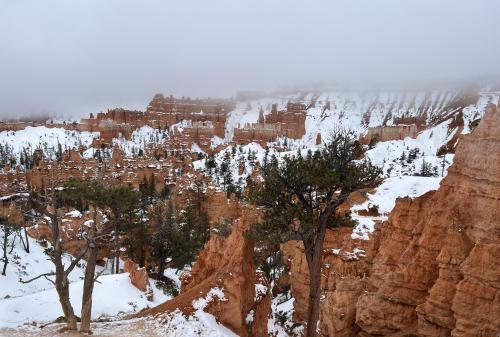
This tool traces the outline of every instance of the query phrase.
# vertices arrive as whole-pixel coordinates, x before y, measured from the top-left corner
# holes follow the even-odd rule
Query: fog
[[[120,0],[42,1],[0,0],[0,116],[4,118],[43,113],[58,115],[75,116],[119,106],[144,109],[154,93],[196,96],[232,96],[239,90],[272,90],[286,87],[324,84],[414,86],[426,87],[439,83],[460,83],[498,76],[500,72],[500,0],[418,0],[356,0],[336,1],[260,0],[244,1],[228,0],[142,1]]]

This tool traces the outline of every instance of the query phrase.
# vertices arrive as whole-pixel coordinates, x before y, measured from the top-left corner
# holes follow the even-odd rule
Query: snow
[[[191,152],[196,153],[206,154],[199,146],[198,144],[193,142],[191,146]]]
[[[255,293],[254,302],[260,302],[261,299],[266,295],[268,291],[268,287],[262,284],[255,284]]]
[[[354,227],[352,237],[354,239],[358,239],[369,240],[369,234],[373,232],[375,228],[375,221],[387,221],[387,215],[394,209],[397,198],[405,197],[416,198],[432,190],[437,190],[443,177],[427,177],[405,176],[387,178],[376,190],[374,194],[368,194],[368,200],[361,204],[355,205],[351,208],[352,218],[357,221],[357,225]],[[367,210],[375,205],[378,209],[378,213],[382,215],[375,217],[369,216],[362,216],[357,213],[361,210]]]
[[[5,297],[21,297],[48,289],[53,288],[52,284],[43,277],[27,284],[20,283],[18,279],[28,280],[41,274],[49,272],[54,269],[53,265],[49,258],[44,252],[44,248],[32,238],[28,238],[30,249],[30,253],[25,252],[18,240],[16,241],[16,245],[13,251],[9,256],[9,264],[7,265],[6,276],[0,275],[0,304]],[[70,282],[79,281],[84,275],[84,270],[77,266],[69,276]],[[70,263],[70,255],[64,254],[63,259],[66,266]],[[0,232],[0,237],[4,236]]]
[[[73,218],[81,218],[82,216],[81,212],[77,210],[72,210],[74,211],[71,211],[65,214],[67,216]]]
[[[29,195],[29,193],[15,193],[13,194],[0,197],[0,201],[7,201],[13,199],[17,197],[28,197]]]
[[[214,316],[203,311],[209,303],[216,299],[223,301],[225,300],[224,291],[219,288],[212,288],[205,297],[194,300],[192,304],[196,311],[188,317],[178,310],[168,314],[161,315],[155,318],[158,321],[156,330],[169,337],[193,337],[197,336],[216,337],[236,337],[237,335],[227,328],[217,322]]]
[[[442,179],[441,177],[427,177],[405,176],[388,178],[378,187],[374,194],[368,194],[368,200],[362,204],[353,206],[350,210],[355,211],[363,209],[368,210],[369,205],[378,205],[378,213],[385,215],[391,212],[395,205],[397,198],[404,197],[416,198],[432,190],[437,190]]]
[[[63,315],[57,294],[52,284],[43,277],[25,285],[19,282],[19,278],[26,280],[53,270],[53,265],[44,252],[44,248],[33,239],[29,238],[30,244],[30,253],[26,253],[20,246],[18,242],[13,251],[9,256],[10,262],[7,269],[7,276],[0,276],[0,327],[15,327],[25,323],[35,321],[40,323],[52,321]],[[147,301],[145,294],[131,284],[128,273],[111,275],[101,275],[95,284],[93,300],[92,318],[97,318],[103,315],[110,316],[136,311],[162,303],[170,298],[151,281],[154,294],[154,302]],[[69,276],[71,301],[76,313],[80,312],[83,287],[84,270],[82,266],[77,266]],[[65,265],[69,264],[70,256],[64,255]]]
[[[177,310],[173,312],[159,317],[161,321],[156,324],[156,330],[163,335],[171,337],[197,337],[201,336],[208,337],[237,337],[237,335],[227,328],[217,322],[214,316],[198,309],[193,315],[186,317],[184,315],[181,311]]]
[[[58,144],[61,144],[63,151],[67,149],[77,149],[81,146],[88,147],[91,145],[93,139],[99,136],[99,132],[83,132],[70,130],[66,130],[62,128],[50,128],[43,126],[33,127],[29,126],[24,129],[17,131],[4,131],[0,132],[0,144],[7,145],[12,149],[14,155],[19,156],[23,148],[30,149],[30,154],[37,148],[47,149],[45,154],[53,159],[57,150]]]
[[[254,318],[254,310],[250,310],[247,315],[245,319],[246,324],[251,324],[253,322]]]
[[[178,272],[178,270],[173,268],[166,268],[164,272],[164,276],[168,278],[173,281],[176,285],[179,290],[181,287],[181,283],[180,278],[177,272]]]
[[[169,136],[168,132],[152,128],[152,127],[146,125],[133,131],[130,140],[123,138],[117,138],[113,139],[113,144],[118,147],[122,150],[126,157],[132,157],[138,154],[139,150],[145,150],[147,144],[154,144],[158,145],[163,143]]]
[[[224,301],[226,300],[223,292],[220,288],[215,287],[217,288],[212,288],[207,294],[205,298],[200,298],[193,301],[192,305],[194,309],[199,310],[203,310],[210,303],[216,299],[221,300],[219,301]]]
[[[343,256],[345,260],[349,261],[358,260],[359,260],[360,257],[366,257],[366,252],[362,249],[358,248],[354,248],[353,251],[354,252],[344,252]]]
[[[144,308],[160,304],[170,298],[161,291],[153,286],[154,296],[154,301],[150,302],[146,299],[146,295],[131,284],[128,273],[100,276],[98,280],[95,284],[93,297],[92,318],[95,319],[101,316],[112,316],[121,313],[134,312]],[[54,320],[63,315],[56,290],[54,288],[23,296],[10,299],[4,299],[0,301],[0,326],[9,327],[14,327],[27,322],[49,322]],[[70,295],[72,304],[77,314],[81,306],[81,299],[83,292],[83,281],[79,281],[71,283],[70,290]],[[25,304],[30,302],[30,306]]]
[[[281,337],[302,336],[303,326],[297,326],[293,329],[294,323],[292,320],[294,309],[294,303],[295,299],[288,294],[286,298],[284,294],[280,294],[272,299],[271,306],[271,317],[268,318],[268,331],[269,335],[277,337]],[[278,324],[279,320],[278,316],[285,316],[285,321],[284,326]],[[286,331],[293,330],[293,333],[291,335]]]
[[[409,175],[419,172],[424,161],[440,169],[442,160],[436,154],[440,147],[445,144],[453,137],[453,133],[448,134],[448,130],[449,120],[422,132],[414,139],[408,137],[403,140],[396,140],[377,143],[374,148],[367,151],[366,157],[370,159],[372,163],[383,168],[385,176],[399,176],[404,174]],[[418,154],[416,159],[412,161],[400,161],[403,154],[408,157],[409,151],[414,149],[418,149]],[[451,164],[453,155],[447,155],[445,169]]]
[[[287,94],[245,102],[239,102],[234,110],[230,112],[226,124],[225,142],[231,142],[236,127],[242,127],[247,123],[257,123],[261,108],[265,116],[270,113],[272,104],[278,104],[278,110],[285,110],[288,101],[302,102],[307,106],[311,101],[315,101],[315,105],[308,108],[305,125],[306,133],[301,140],[301,145],[312,146],[315,142],[317,133],[321,134],[322,139],[327,139],[336,128],[341,127],[351,130],[359,134],[363,133],[369,127],[381,126],[385,121],[387,125],[393,125],[394,118],[422,115],[427,115],[427,123],[440,114],[446,113],[446,109],[462,97],[459,90],[435,90],[431,92],[416,91],[412,92],[394,92],[374,91],[326,89],[323,93],[310,93],[306,95],[301,92]],[[480,94],[478,102],[466,108],[473,115],[482,116],[487,104],[499,102],[499,92],[487,92],[483,90]],[[368,121],[364,120],[364,114],[370,111],[370,117]],[[331,104],[327,110],[327,102]]]

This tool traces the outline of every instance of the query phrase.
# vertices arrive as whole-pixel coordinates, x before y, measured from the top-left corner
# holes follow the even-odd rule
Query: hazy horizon
[[[32,114],[79,116],[113,107],[144,109],[153,95],[157,93],[203,97],[230,97],[240,90],[272,90],[301,86],[337,84],[359,86],[426,87],[434,85],[465,85],[470,82],[497,78],[500,74],[500,2],[493,0],[398,1],[394,0],[366,1],[317,1],[306,3],[296,0],[281,2],[274,0],[243,3],[226,0],[206,2],[200,0],[171,4],[157,0],[135,2],[130,0],[44,1],[0,1],[0,118],[16,118]]]

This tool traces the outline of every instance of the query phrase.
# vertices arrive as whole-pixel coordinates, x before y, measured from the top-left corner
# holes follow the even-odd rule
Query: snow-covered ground
[[[138,129],[133,131],[130,140],[124,138],[114,139],[113,144],[118,146],[127,157],[136,156],[140,150],[144,151],[147,144],[154,144],[158,145],[164,142],[168,137],[168,131],[164,130],[153,129],[152,127],[146,125]]]
[[[389,214],[394,208],[397,198],[405,197],[416,198],[432,190],[437,190],[443,177],[427,177],[405,176],[387,178],[376,190],[374,194],[368,194],[368,200],[361,204],[355,205],[351,208],[351,216],[357,223],[353,230],[352,239],[369,240],[369,234],[374,231],[376,221],[383,221],[387,220]],[[378,210],[379,216],[360,215],[358,212],[361,210],[368,210],[375,207]]]
[[[284,294],[280,294],[272,299],[271,308],[271,316],[268,320],[268,331],[270,335],[277,337],[282,337],[301,336],[303,331],[303,325],[295,325],[292,319],[294,308],[294,299],[289,293],[286,298]]]
[[[369,127],[381,126],[385,121],[387,125],[392,125],[395,118],[415,116],[420,113],[426,114],[428,123],[440,114],[446,113],[447,109],[462,98],[462,93],[458,90],[435,90],[431,92],[410,92],[352,91],[346,91],[326,90],[320,93],[300,93],[288,94],[238,103],[236,109],[231,112],[226,123],[226,141],[232,140],[235,127],[242,127],[247,123],[257,123],[261,108],[265,116],[271,113],[272,104],[277,104],[278,110],[284,110],[289,101],[295,102],[302,101],[306,106],[315,101],[314,105],[309,106],[305,123],[306,133],[301,140],[301,145],[311,146],[315,144],[316,134],[321,134],[322,139],[327,139],[334,129],[341,127],[354,131],[358,134],[363,133]],[[464,117],[467,123],[483,115],[488,103],[498,104],[499,92],[480,91],[478,101],[464,109]],[[364,115],[370,111],[370,116],[367,121]],[[464,132],[469,131],[465,127]],[[328,103],[330,108],[326,109]]]
[[[163,335],[173,337],[194,337],[198,336],[215,337],[237,337],[237,335],[227,328],[216,321],[214,316],[204,311],[208,304],[215,300],[222,301],[226,301],[224,294],[223,289],[213,288],[209,292],[205,297],[193,301],[192,305],[195,310],[193,314],[187,317],[179,310],[167,314],[161,315],[155,318],[157,328]]]
[[[42,278],[27,284],[20,283],[19,279],[27,280],[39,275],[53,270],[53,265],[41,246],[34,239],[30,239],[30,254],[26,253],[18,242],[9,258],[11,262],[8,266],[6,276],[0,275],[0,327],[14,327],[30,322],[44,323],[53,321],[63,315],[56,291],[50,282]],[[162,303],[170,298],[153,282],[152,287],[154,294],[154,302],[147,301],[146,296],[131,284],[128,273],[112,275],[103,275],[98,278],[94,290],[92,315],[93,319],[103,316],[113,316],[123,313],[133,312]],[[78,316],[80,311],[83,285],[83,268],[77,267],[70,275],[70,290],[71,302]],[[69,263],[69,256],[64,256],[65,263]]]
[[[144,308],[154,306],[162,303],[170,298],[168,295],[164,295],[162,291],[154,286],[152,287],[154,291],[154,299],[152,303],[146,299],[146,295],[131,284],[128,273],[121,273],[123,274],[105,275],[101,276],[95,284],[93,298],[92,318],[96,319],[102,316],[113,316],[123,313],[135,312]],[[49,289],[27,295],[9,299],[4,299],[0,300],[0,326],[6,326],[10,327],[32,322],[51,322],[63,315],[57,294],[54,288]],[[83,291],[83,281],[79,281],[71,283],[70,290],[70,295],[72,304],[77,315],[81,306],[81,298]]]
[[[52,283],[42,277],[32,282],[24,284],[19,282],[19,279],[28,280],[41,274],[49,272],[53,270],[53,265],[48,256],[44,252],[45,248],[40,245],[36,240],[29,238],[30,249],[30,253],[26,253],[22,247],[20,242],[16,240],[15,247],[11,254],[9,254],[9,264],[7,265],[6,276],[0,275],[0,304],[6,296],[12,298],[17,297],[21,297],[53,288]],[[70,282],[75,282],[84,277],[84,269],[78,265],[69,276]],[[67,266],[70,262],[70,256],[64,253],[63,260]],[[4,317],[0,315],[0,320]],[[0,237],[3,237],[2,231]]]
[[[99,133],[93,132],[84,132],[68,130],[61,128],[49,128],[42,126],[33,127],[29,126],[22,130],[16,131],[4,131],[0,132],[0,142],[3,146],[8,145],[11,150],[13,155],[18,156],[24,148],[28,149],[31,155],[35,149],[40,148],[44,150],[45,154],[54,159],[53,157],[58,149],[58,144],[61,144],[62,150],[84,147],[89,147],[93,139],[99,136]]]

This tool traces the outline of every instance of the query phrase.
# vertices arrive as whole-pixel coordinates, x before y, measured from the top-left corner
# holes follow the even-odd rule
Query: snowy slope
[[[104,275],[99,278],[95,285],[93,299],[92,318],[95,319],[101,316],[113,316],[121,313],[134,312],[147,307],[151,307],[160,304],[170,298],[154,286],[154,302],[147,301],[145,294],[133,286],[130,281],[128,273],[112,275]],[[23,296],[9,299],[0,300],[0,326],[17,326],[27,322],[50,322],[63,315],[61,307],[59,303],[57,293],[54,288]],[[83,281],[80,281],[71,283],[70,290],[71,301],[77,315],[81,306],[81,297],[83,293]]]
[[[18,282],[20,279],[27,280],[41,274],[49,272],[53,270],[53,265],[49,258],[44,252],[44,248],[38,244],[36,240],[29,238],[30,248],[30,253],[26,253],[22,248],[20,243],[16,240],[16,245],[13,251],[9,256],[9,263],[6,272],[6,276],[0,275],[0,300],[6,297],[16,297],[23,296],[42,291],[47,289],[54,288],[52,284],[44,278],[38,279],[30,283],[25,284]],[[77,266],[70,275],[70,282],[79,281],[84,275],[84,270]],[[66,254],[62,257],[66,266],[70,263],[70,256]],[[0,233],[0,238],[4,235]]]
[[[90,146],[93,139],[99,136],[99,133],[91,132],[72,131],[61,128],[48,128],[44,126],[40,126],[36,127],[26,127],[25,129],[17,131],[4,131],[0,132],[0,144],[7,145],[11,148],[14,155],[19,156],[23,148],[30,149],[30,154],[37,148],[47,149],[46,155],[50,157],[54,158],[56,152],[59,144],[61,144],[63,151],[67,149],[78,148],[81,146],[86,147]]]
[[[48,259],[41,246],[34,239],[29,239],[31,248],[29,255],[17,244],[9,258],[12,262],[8,265],[7,276],[0,276],[0,327],[13,327],[34,321],[39,323],[52,321],[63,315],[57,294],[52,284],[43,278],[28,284],[18,283],[19,278],[26,280],[53,270],[53,264]],[[154,294],[154,302],[148,302],[143,293],[131,285],[128,273],[108,275],[100,276],[94,290],[92,318],[97,318],[103,315],[110,316],[122,313],[133,312],[162,303],[170,298],[154,285],[152,286]],[[77,315],[80,311],[83,283],[84,269],[78,267],[70,275],[70,287],[71,301]],[[64,257],[65,262],[69,264],[69,256]]]
[[[269,114],[273,103],[277,104],[279,109],[285,109],[288,101],[300,101],[307,105],[314,101],[307,110],[306,125],[306,133],[301,140],[280,139],[275,143],[268,143],[268,156],[275,155],[279,158],[288,155],[306,154],[309,149],[313,151],[317,148],[315,144],[317,133],[321,134],[323,140],[328,139],[328,135],[338,127],[353,130],[359,135],[365,132],[368,127],[393,124],[396,117],[423,117],[428,124],[428,128],[418,134],[415,139],[409,138],[378,143],[366,152],[366,158],[383,169],[383,177],[387,179],[364,204],[356,206],[352,209],[353,217],[359,223],[353,231],[353,238],[368,239],[377,221],[384,221],[394,206],[397,198],[408,196],[414,198],[439,187],[440,181],[453,161],[453,154],[437,155],[438,150],[453,138],[458,129],[449,128],[452,118],[462,111],[465,125],[462,133],[470,132],[469,123],[482,117],[488,105],[498,103],[499,92],[482,92],[475,103],[466,105],[464,98],[458,91],[436,91],[428,93],[405,93],[333,92],[297,94],[238,103],[235,110],[231,112],[226,124],[226,141],[231,140],[235,127],[258,121],[259,111]],[[258,144],[253,143],[243,146],[229,147],[213,156],[218,167],[225,161],[235,183],[244,186],[246,178],[251,174],[255,166],[249,159],[263,163],[265,149]],[[375,205],[379,208],[380,217],[361,216],[357,212]],[[222,176],[212,171],[213,182],[222,190]],[[193,163],[194,167],[207,173],[205,160],[200,160]],[[421,176],[424,164],[430,167],[432,177]],[[276,144],[287,149],[277,151]],[[329,101],[330,109],[326,108]]]
[[[307,110],[306,125],[306,133],[300,142],[305,145],[314,145],[317,133],[321,134],[322,139],[327,139],[334,129],[340,127],[352,130],[359,134],[363,133],[369,127],[374,127],[382,125],[393,125],[395,119],[403,117],[416,117],[423,116],[428,124],[437,121],[441,118],[457,112],[463,108],[466,123],[483,115],[486,107],[489,103],[498,104],[500,93],[483,91],[479,93],[479,99],[475,103],[465,106],[463,101],[464,95],[458,90],[437,90],[429,92],[398,92],[342,91],[328,90],[320,93],[297,93],[238,103],[236,109],[231,112],[226,123],[226,141],[231,141],[236,126],[242,126],[246,123],[257,123],[260,109],[264,111],[264,116],[269,114],[273,103],[277,104],[279,110],[285,110],[287,102],[303,102],[307,107],[311,102],[315,102]],[[330,109],[326,109],[329,102]]]
[[[209,292],[205,297],[193,301],[192,305],[195,310],[193,314],[187,317],[179,310],[166,314],[160,315],[153,320],[158,331],[163,335],[173,337],[193,337],[197,336],[216,337],[237,337],[237,335],[227,328],[217,322],[214,316],[204,311],[208,304],[215,300],[222,301],[226,300],[223,289],[213,288]]]
[[[446,121],[420,133],[415,140],[408,137],[403,140],[396,140],[377,143],[374,148],[367,151],[366,156],[376,165],[384,169],[384,175],[391,176],[411,175],[420,171],[423,161],[439,168],[444,160],[437,156],[437,152],[440,147],[445,144],[451,139],[456,131],[448,134],[448,126],[450,121]],[[410,162],[407,160],[400,160],[402,156],[408,157],[409,152],[414,149],[418,149],[417,158]],[[452,162],[453,155],[449,154],[445,159],[445,171]],[[438,170],[440,174],[442,170]]]
[[[376,190],[374,194],[368,194],[368,200],[361,204],[355,205],[351,208],[351,216],[357,223],[353,230],[352,238],[357,239],[368,240],[370,235],[375,229],[375,221],[384,221],[388,219],[388,214],[394,209],[397,198],[405,197],[416,198],[432,190],[437,190],[443,177],[427,177],[405,176],[387,178]],[[359,210],[368,210],[373,207],[376,207],[380,215],[375,217],[373,216],[360,215]]]

